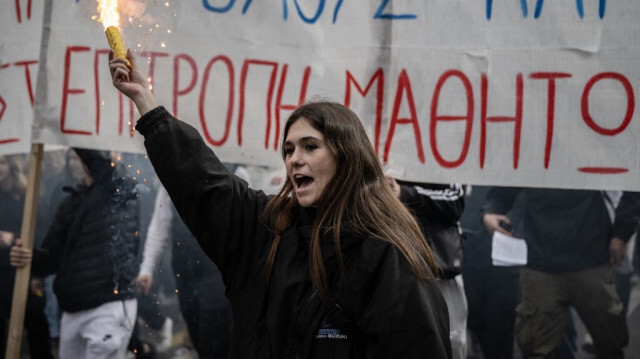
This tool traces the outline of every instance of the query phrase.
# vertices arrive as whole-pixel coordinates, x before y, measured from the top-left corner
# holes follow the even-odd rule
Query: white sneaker
[[[159,332],[161,341],[156,347],[156,351],[160,352],[161,351],[165,351],[170,348],[173,338],[173,321],[170,317],[166,317],[162,327],[161,327]]]

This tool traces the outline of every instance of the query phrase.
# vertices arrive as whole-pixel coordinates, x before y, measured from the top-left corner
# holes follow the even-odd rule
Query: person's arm
[[[157,193],[152,216],[148,229],[143,252],[143,260],[140,267],[140,271],[136,280],[138,290],[148,294],[153,283],[153,273],[161,254],[168,246],[170,238],[171,225],[173,217],[172,206],[169,196],[164,187],[160,186]]]
[[[11,247],[10,254],[11,265],[17,268],[23,267],[28,264],[32,264],[32,270],[33,274],[39,277],[44,277],[57,271],[62,256],[62,252],[66,240],[70,219],[66,209],[69,203],[67,198],[57,209],[55,215],[54,220],[48,230],[41,249],[27,249],[23,247],[21,242],[18,238],[15,244]]]
[[[426,183],[420,184],[404,184],[400,181],[400,200],[408,206],[413,213],[430,222],[437,222],[443,224],[448,224],[458,222],[464,210],[464,191],[462,185],[458,184],[430,184]]]
[[[510,236],[513,236],[512,230],[507,229],[511,224],[510,219],[505,215],[511,208],[517,196],[520,192],[520,188],[508,187],[491,187],[487,193],[482,209],[482,220],[485,227],[489,233],[493,235],[494,232],[497,231]]]
[[[243,286],[254,280],[264,271],[259,258],[266,253],[273,237],[262,221],[262,213],[268,199],[263,192],[249,189],[246,182],[232,175],[208,146],[195,128],[175,118],[161,106],[157,106],[130,51],[128,55],[132,65],[131,75],[122,60],[112,57],[109,63],[115,87],[133,100],[142,115],[135,128],[145,137],[144,143],[150,160],[159,178],[166,189],[181,218],[198,241],[203,250],[218,266],[227,285]]]
[[[640,192],[624,192],[617,207],[616,207],[612,238],[610,242],[610,264],[617,266],[621,265],[626,255],[627,249],[627,243],[633,234],[637,231],[640,220]]]
[[[67,197],[59,206],[55,214],[54,219],[48,230],[41,247],[41,250],[34,249],[33,268],[34,274],[43,277],[57,272],[62,258],[64,254],[65,246],[68,239],[68,233],[73,217],[69,214],[73,212],[75,204],[71,197]]]

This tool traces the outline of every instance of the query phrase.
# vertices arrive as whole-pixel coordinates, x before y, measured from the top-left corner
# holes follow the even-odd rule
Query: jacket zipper
[[[295,319],[292,347],[290,353],[292,353],[295,359],[300,359],[300,355],[299,351],[301,348],[302,339],[304,334],[303,332],[303,328],[305,321],[306,315],[305,311],[309,308],[309,305],[314,298],[317,294],[313,287],[310,289],[311,293],[307,297],[303,304],[296,314]]]

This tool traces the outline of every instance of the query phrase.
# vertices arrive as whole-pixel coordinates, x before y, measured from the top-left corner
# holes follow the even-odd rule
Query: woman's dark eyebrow
[[[304,142],[312,140],[320,141],[322,140],[318,138],[313,136],[305,136],[300,139],[300,142]]]
[[[298,142],[305,142],[313,140],[319,141],[323,141],[322,140],[316,137],[312,136],[307,136],[300,138]],[[284,142],[285,147],[287,145],[293,145],[293,142],[289,140],[288,140]]]

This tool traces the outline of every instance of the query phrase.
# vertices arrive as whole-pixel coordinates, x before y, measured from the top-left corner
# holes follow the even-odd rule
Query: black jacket
[[[34,251],[33,270],[39,275],[57,274],[54,284],[54,290],[63,311],[72,312],[93,308],[105,303],[134,297],[134,282],[138,269],[137,250],[139,242],[138,202],[134,184],[112,168],[110,159],[96,154],[77,150],[79,155],[88,167],[95,182],[89,187],[80,185],[75,188],[65,188],[71,194],[61,203],[56,212],[55,218],[43,242],[42,249]]]
[[[16,197],[0,189],[0,230],[13,233],[14,238],[20,238],[20,234],[24,205],[24,196]],[[0,289],[2,292],[1,296],[6,300],[2,303],[10,303],[13,290],[15,275],[15,268],[10,265],[9,255],[11,247],[4,247],[0,244]],[[5,311],[1,308],[1,312]]]
[[[142,117],[136,127],[145,137],[145,143],[151,162],[181,216],[206,253],[220,268],[232,306],[234,326],[231,353],[232,358],[437,358],[451,357],[447,308],[433,278],[426,284],[416,279],[402,254],[390,244],[343,233],[346,284],[341,291],[333,284],[330,304],[325,306],[312,289],[308,264],[308,248],[314,212],[301,209],[293,226],[283,233],[268,287],[264,275],[265,257],[274,238],[262,221],[262,212],[269,198],[263,192],[250,189],[245,182],[231,175],[208,147],[194,128],[173,118],[164,108],[158,107]],[[334,278],[335,256],[330,245],[323,249],[328,270],[328,278]]]
[[[607,264],[609,260],[609,242],[614,236],[627,241],[636,229],[640,212],[640,199],[638,193],[625,192],[616,208],[615,223],[612,225],[601,191],[533,188],[516,188],[494,187],[489,190],[483,208],[483,213],[493,213],[504,214],[511,208],[516,197],[521,191],[523,196],[525,237],[528,249],[528,268],[545,272],[566,272],[583,270]]]
[[[460,184],[439,184],[398,181],[401,188],[400,200],[407,206],[421,226],[422,231],[436,255],[441,272],[441,278],[450,280],[462,272],[463,254],[461,241],[462,237],[461,228],[459,222],[465,207],[464,190]]]

